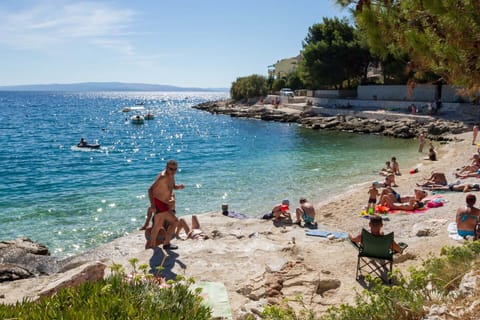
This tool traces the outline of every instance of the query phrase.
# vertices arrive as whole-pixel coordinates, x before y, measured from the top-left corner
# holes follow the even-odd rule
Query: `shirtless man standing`
[[[148,192],[150,203],[150,208],[155,211],[153,226],[151,233],[150,241],[147,241],[146,248],[153,248],[155,245],[155,240],[166,221],[169,225],[165,231],[165,237],[163,247],[165,249],[177,249],[178,247],[170,244],[171,238],[175,232],[178,223],[178,219],[175,215],[174,204],[175,206],[174,190],[180,190],[185,188],[183,184],[176,185],[174,177],[178,167],[176,160],[169,160],[166,165],[165,169],[158,175],[153,183],[148,190]]]

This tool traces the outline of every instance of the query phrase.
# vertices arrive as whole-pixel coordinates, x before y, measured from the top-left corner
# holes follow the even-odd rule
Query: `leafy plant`
[[[130,260],[134,271],[126,275],[118,264],[111,267],[112,273],[107,279],[96,282],[87,282],[75,287],[62,289],[52,297],[44,297],[36,301],[23,301],[13,305],[0,305],[0,319],[27,319],[31,320],[50,319],[84,319],[88,320],[107,319],[163,319],[167,320],[184,319],[211,319],[211,309],[203,304],[199,289],[192,290],[193,279],[186,279],[179,277],[174,281],[169,281],[146,273],[146,265],[138,266],[144,273],[138,273],[136,266],[137,260]]]

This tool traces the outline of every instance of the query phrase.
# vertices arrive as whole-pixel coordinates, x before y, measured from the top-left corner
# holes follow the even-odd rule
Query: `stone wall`
[[[357,87],[358,99],[363,100],[388,100],[411,101],[434,101],[435,97],[436,87],[431,85],[417,85],[413,90],[409,90],[409,88],[405,85],[361,85]]]
[[[430,102],[436,99],[437,86],[425,84],[417,84],[413,90],[409,89],[406,85],[361,85],[357,87],[358,96],[356,97],[360,100],[385,100],[412,101]],[[443,85],[441,88],[441,101],[448,103],[468,102],[470,101],[468,97],[461,97],[458,92],[458,87],[447,85]]]

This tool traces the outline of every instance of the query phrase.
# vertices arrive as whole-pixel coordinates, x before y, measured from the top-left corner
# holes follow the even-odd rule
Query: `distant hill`
[[[22,85],[0,86],[0,91],[176,91],[174,92],[183,91],[194,92],[209,91],[207,92],[229,91],[229,88],[206,88],[184,87],[180,87],[168,85],[154,84],[132,83],[110,82],[86,82],[84,83],[60,84],[42,84]]]

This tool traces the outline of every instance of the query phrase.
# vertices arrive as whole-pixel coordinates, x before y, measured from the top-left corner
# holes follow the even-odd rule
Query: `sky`
[[[11,85],[89,82],[119,82],[161,84],[185,87],[218,88],[229,88],[237,78],[254,74],[267,75],[267,67],[282,59],[298,55],[310,26],[322,22],[324,17],[349,17],[348,11],[342,9],[332,0],[173,0],[117,0],[105,1],[39,0],[1,0],[0,5],[0,86]]]

